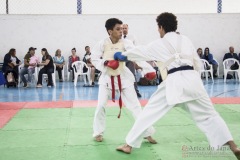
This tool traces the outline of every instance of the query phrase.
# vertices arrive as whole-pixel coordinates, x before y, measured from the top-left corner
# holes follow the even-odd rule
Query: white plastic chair
[[[214,83],[213,74],[213,68],[211,64],[206,60],[202,59],[200,59],[200,60],[202,64],[202,66],[200,72],[200,77],[203,73],[205,75],[206,79],[207,82],[208,80],[208,73],[210,73],[212,80]],[[211,69],[207,69],[207,66],[211,67],[209,68]]]
[[[33,75],[35,75],[31,78],[35,80],[33,81],[37,81],[38,77],[38,71],[37,67],[35,67],[35,71]],[[18,66],[19,72],[19,78],[18,85],[20,86],[21,81],[20,74],[20,70],[24,67],[24,63],[22,63],[22,64]]]
[[[233,58],[228,58],[230,59],[225,59],[223,62],[224,76],[224,82],[226,82],[226,80],[228,72],[233,72],[235,73],[235,77],[237,77],[237,75],[240,82],[240,67],[236,70],[232,70],[230,67],[235,63],[237,63],[239,66],[239,61]]]
[[[92,84],[91,79],[90,73],[90,69],[86,64],[85,62],[81,61],[74,61],[76,62],[72,63],[72,67],[74,72],[74,77],[75,75],[74,80],[74,86],[78,85],[77,84],[78,76],[80,76],[78,75],[83,76],[84,81],[84,85],[87,86],[86,76],[86,74],[89,81],[89,85],[91,85]],[[88,68],[88,71],[84,73],[83,74],[83,70],[84,66]]]

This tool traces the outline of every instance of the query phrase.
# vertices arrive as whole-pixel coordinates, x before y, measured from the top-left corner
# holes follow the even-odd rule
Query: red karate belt
[[[122,100],[121,96],[122,88],[121,82],[120,75],[117,75],[118,85],[120,94],[119,101],[119,107],[120,109],[118,117],[119,119],[121,115],[122,104]],[[111,80],[112,92],[112,101],[115,102],[115,89],[114,80],[114,76],[111,76]]]

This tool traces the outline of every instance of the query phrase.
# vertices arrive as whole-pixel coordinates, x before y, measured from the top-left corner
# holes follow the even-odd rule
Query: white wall
[[[73,47],[76,47],[78,54],[82,57],[84,53],[84,48],[87,44],[91,47],[95,45],[96,42],[107,36],[107,34],[104,25],[107,18],[114,17],[120,18],[125,23],[129,23],[129,32],[137,37],[139,44],[146,44],[159,37],[155,20],[157,15],[7,15],[0,15],[0,62],[3,61],[4,56],[12,47],[17,49],[17,56],[22,59],[28,50],[28,48],[32,46],[38,48],[37,55],[41,56],[40,53],[41,48],[46,47],[53,56],[57,48],[60,48],[65,57],[69,56]],[[227,52],[230,45],[234,46],[237,53],[240,53],[240,31],[239,27],[240,21],[240,14],[186,14],[188,15],[180,14],[178,15],[179,23],[179,27],[178,31],[182,34],[187,35],[193,42],[196,48],[200,47],[204,48],[209,47],[215,58],[220,62],[222,62],[222,58],[225,52]]]

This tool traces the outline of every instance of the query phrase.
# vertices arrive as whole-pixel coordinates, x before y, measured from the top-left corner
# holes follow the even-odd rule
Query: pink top
[[[37,56],[32,56],[30,59],[29,64],[35,64],[39,63],[39,60]],[[29,66],[28,69],[35,68],[35,66]]]

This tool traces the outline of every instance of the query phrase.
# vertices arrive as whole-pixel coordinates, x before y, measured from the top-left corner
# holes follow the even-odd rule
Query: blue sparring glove
[[[116,52],[114,55],[114,60],[125,61],[127,61],[127,56],[122,55],[122,52]]]

